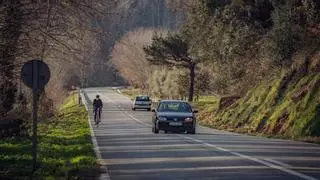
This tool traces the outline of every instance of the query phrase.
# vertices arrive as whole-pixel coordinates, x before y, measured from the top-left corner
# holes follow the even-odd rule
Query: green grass
[[[199,96],[199,100],[191,103],[192,107],[200,111],[207,109],[217,108],[218,106],[218,98],[215,96]],[[135,96],[139,95],[139,91],[140,92],[142,91],[138,89],[128,88],[129,89],[125,89],[121,90],[122,94],[123,94],[128,97],[132,100],[133,100]],[[151,98],[155,101],[159,99],[158,97],[153,97]],[[156,106],[157,103],[155,102],[153,102],[153,107]]]
[[[217,102],[218,100],[218,98],[217,97],[212,95],[210,96],[206,95],[208,96],[199,96],[199,98],[197,102],[209,102],[207,103],[212,102]]]
[[[84,107],[77,105],[74,97],[70,96],[66,100],[59,113],[55,118],[39,124],[38,129],[39,140],[38,151],[38,155],[39,169],[31,176],[35,179],[66,179],[66,174],[73,179],[85,179],[97,175],[99,169],[93,149],[93,145],[91,143],[90,132],[87,120],[87,113]],[[31,175],[32,156],[31,155],[31,142],[30,138],[25,138],[13,137],[13,138],[0,139],[0,179],[30,179]]]
[[[282,81],[286,78],[284,73],[281,78],[275,77],[273,79],[264,81],[250,91],[247,96],[240,99],[233,105],[225,109],[200,112],[198,120],[201,124],[219,129],[227,130],[242,133],[273,137],[277,137],[301,140],[313,142],[319,142],[320,132],[320,90],[319,86],[320,82],[320,75],[317,73],[310,73],[302,77],[296,75],[289,81],[287,86],[281,87]],[[294,101],[292,97],[302,91],[306,86],[308,90],[305,95]]]
[[[127,89],[122,89],[121,92],[132,100],[134,100],[134,98],[138,95],[140,95],[140,90],[138,89],[129,88]]]

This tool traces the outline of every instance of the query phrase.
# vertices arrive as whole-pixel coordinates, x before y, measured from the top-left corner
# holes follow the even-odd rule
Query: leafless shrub
[[[162,32],[165,33],[165,30],[143,29],[137,29],[136,31],[130,32],[123,36],[115,45],[112,51],[111,56],[111,61],[115,66],[121,74],[127,81],[131,85],[139,87],[143,89],[148,89],[148,80],[151,74],[154,69],[148,62],[145,58],[145,54],[143,50],[144,46],[151,43],[152,37],[154,33],[158,33]]]

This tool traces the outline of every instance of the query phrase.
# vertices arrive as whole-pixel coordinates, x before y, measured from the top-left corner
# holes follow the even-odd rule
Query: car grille
[[[168,122],[169,121],[184,121],[185,117],[167,117]],[[176,119],[177,120],[175,120],[175,119]]]

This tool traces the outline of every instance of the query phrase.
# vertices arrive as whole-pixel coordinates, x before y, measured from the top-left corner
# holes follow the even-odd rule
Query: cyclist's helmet
[[[99,98],[101,96],[97,95],[96,94],[96,98]]]

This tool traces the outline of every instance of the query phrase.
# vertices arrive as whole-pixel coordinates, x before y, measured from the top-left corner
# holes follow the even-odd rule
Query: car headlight
[[[161,121],[166,121],[168,119],[165,117],[159,117],[158,120]]]
[[[193,120],[193,118],[191,117],[187,117],[186,119],[185,117],[185,122],[192,122]]]

